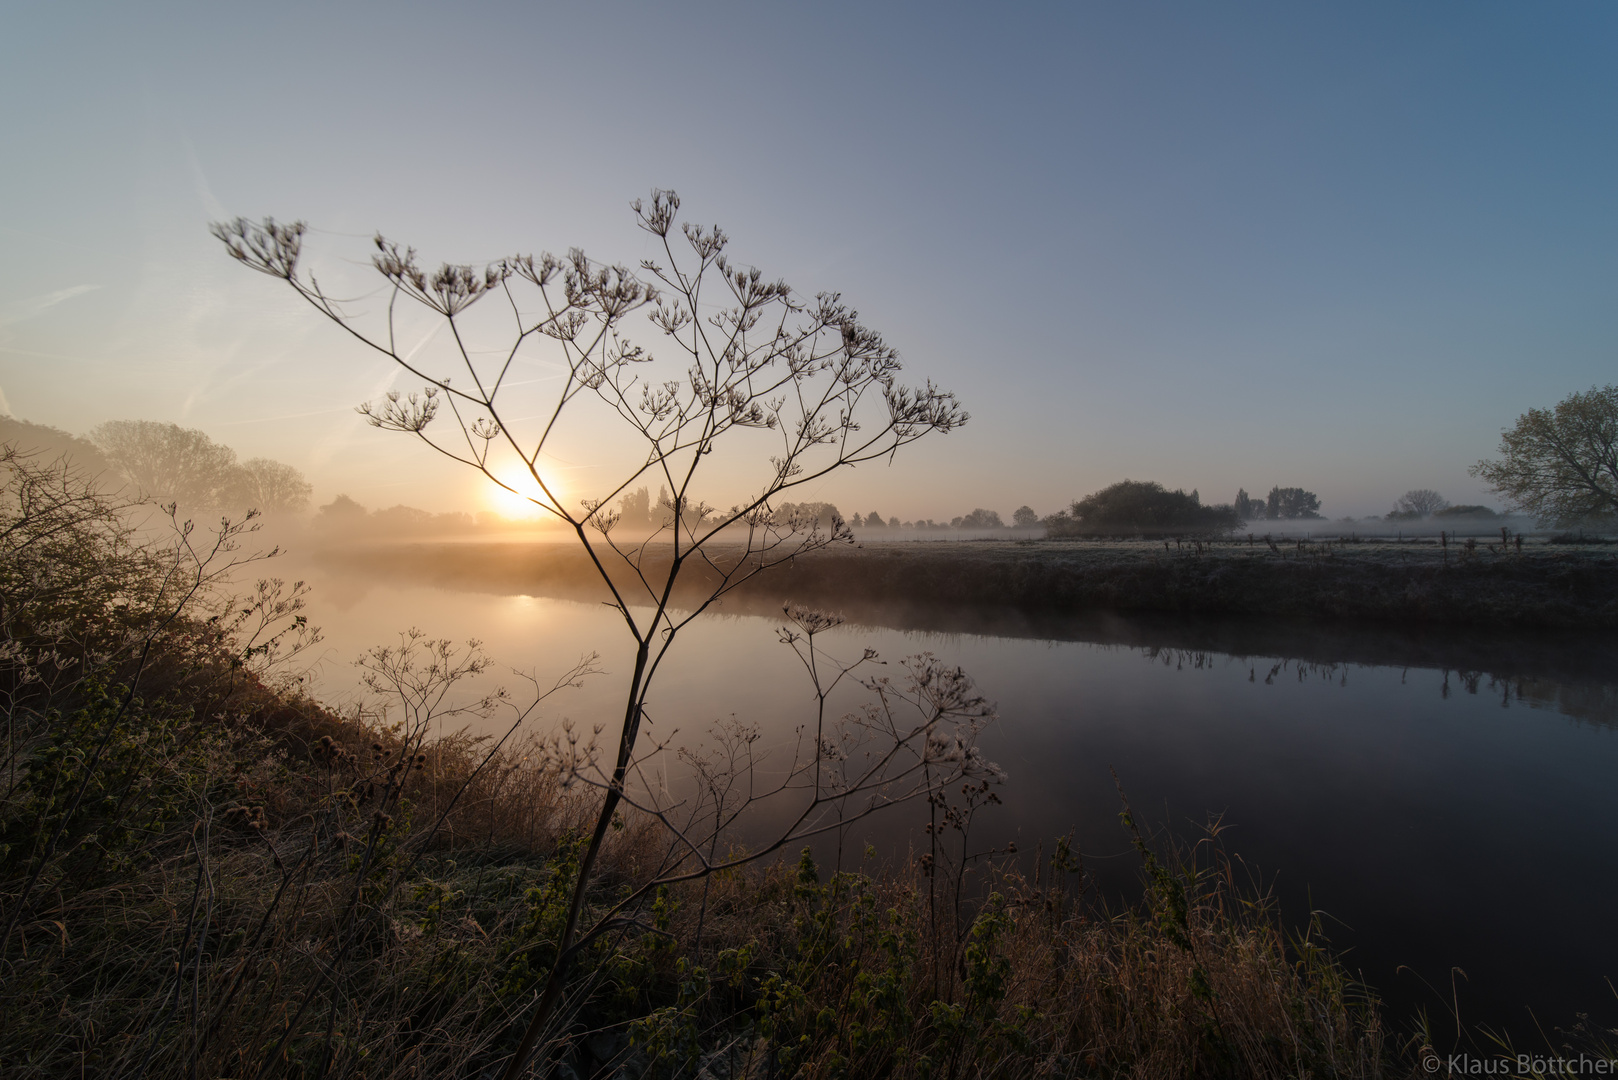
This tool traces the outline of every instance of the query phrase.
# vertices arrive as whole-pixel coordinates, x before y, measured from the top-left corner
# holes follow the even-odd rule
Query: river
[[[1618,1012],[1608,978],[1618,978],[1618,935],[1611,918],[1618,879],[1618,650],[1611,638],[1104,617],[1028,621],[1012,611],[896,615],[891,625],[839,627],[822,638],[831,653],[852,657],[868,646],[890,661],[925,650],[964,668],[999,709],[983,748],[1008,774],[1003,803],[978,820],[978,835],[997,844],[1014,839],[1025,861],[1059,834],[1075,836],[1097,896],[1115,902],[1138,889],[1140,865],[1119,822],[1115,769],[1139,819],[1161,833],[1194,842],[1217,819],[1223,844],[1255,886],[1272,891],[1294,927],[1317,911],[1333,944],[1400,1015],[1420,1006],[1439,1018],[1458,1000],[1463,1020],[1532,1031],[1529,1009],[1546,1027]],[[542,730],[568,716],[584,725],[617,716],[630,658],[620,616],[603,606],[547,597],[451,591],[315,568],[311,617],[326,633],[316,691],[331,700],[349,700],[358,686],[351,658],[410,626],[451,639],[478,638],[495,660],[551,678],[587,651],[600,652],[604,673],[550,701],[535,726]],[[718,614],[697,619],[679,638],[649,703],[654,735],[694,743],[714,721],[731,716],[762,725],[765,745],[779,744],[810,714],[809,684],[769,617]],[[866,831],[891,855],[917,840],[922,818],[916,809],[895,809]]]

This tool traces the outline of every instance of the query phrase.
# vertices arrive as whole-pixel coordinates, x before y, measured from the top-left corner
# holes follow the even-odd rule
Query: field
[[[928,611],[947,609],[1012,609],[1034,615],[1108,611],[1479,627],[1494,630],[1537,629],[1582,630],[1618,628],[1618,555],[1605,546],[1482,543],[1442,545],[1434,540],[1387,541],[1247,540],[1234,541],[1014,541],[865,543],[816,552],[757,575],[726,597],[723,611],[768,614],[788,600],[836,608],[857,621],[890,622],[897,611],[924,621]],[[482,591],[518,591],[591,600],[606,598],[585,557],[570,544],[402,543],[326,549],[322,557],[333,565],[374,573],[401,573],[428,584]],[[706,594],[718,572],[691,564],[682,580],[692,595]],[[646,549],[653,563],[669,558],[667,547]],[[630,576],[621,562],[614,575],[626,587]],[[734,565],[720,549],[714,561],[727,569]]]

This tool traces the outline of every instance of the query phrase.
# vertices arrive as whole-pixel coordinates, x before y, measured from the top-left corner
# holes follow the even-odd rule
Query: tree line
[[[996,510],[978,508],[947,520],[922,519],[904,520],[899,515],[885,516],[876,510],[846,518],[834,503],[822,501],[789,502],[773,506],[767,518],[779,528],[796,522],[801,526],[817,526],[824,531],[831,532],[842,526],[861,529],[898,529],[915,531],[978,530],[1011,528],[1026,529],[1040,525],[1042,519],[1031,507],[1024,505],[1013,511],[1009,525]],[[618,500],[614,525],[636,530],[665,528],[672,524],[675,515],[673,499],[661,484],[657,496],[653,497],[647,485],[626,493]],[[698,510],[688,507],[684,515],[690,519]],[[716,512],[709,508],[705,513],[710,516]]]
[[[1259,500],[1250,498],[1244,488],[1239,490],[1232,507],[1240,521],[1319,519],[1321,502],[1317,495],[1300,487],[1278,487],[1273,487],[1265,499]]]
[[[1534,516],[1543,524],[1563,526],[1611,522],[1618,514],[1618,385],[1573,394],[1549,409],[1531,409],[1501,435],[1499,458],[1480,461],[1470,469],[1506,500],[1507,508]],[[1242,487],[1231,504],[1203,504],[1198,491],[1169,490],[1160,483],[1125,480],[1096,492],[1041,520],[1027,505],[1014,513],[1014,527],[1044,524],[1048,536],[1139,534],[1219,534],[1256,522],[1321,520],[1321,498],[1305,488],[1273,486],[1265,497],[1254,498]],[[1498,517],[1497,510],[1479,504],[1452,504],[1435,490],[1407,490],[1384,516],[1387,521],[1447,520],[1464,521]],[[852,519],[853,526],[867,528],[1003,528],[997,512],[976,510],[945,525],[931,521],[901,522],[873,513]]]
[[[257,509],[265,513],[298,513],[307,508],[313,489],[297,468],[262,456],[240,461],[235,450],[214,441],[206,433],[174,424],[143,420],[110,421],[96,426],[84,439],[53,427],[28,422],[0,416],[0,440],[24,450],[66,456],[89,473],[112,476],[145,497],[178,503],[185,511]]]
[[[1472,504],[1452,504],[1437,491],[1430,489],[1412,489],[1400,497],[1384,517],[1388,521],[1415,521],[1428,518],[1443,519],[1469,519],[1492,518],[1498,516],[1495,510],[1487,506]]]
[[[896,515],[885,519],[878,512],[873,511],[863,516],[856,514],[850,524],[857,528],[878,529],[885,528],[921,531],[966,529],[977,530],[1010,528],[1025,529],[1040,525],[1040,517],[1031,507],[1024,505],[1013,511],[1011,523],[1005,522],[997,511],[977,507],[966,514],[953,517],[947,521],[924,519],[905,521]]]

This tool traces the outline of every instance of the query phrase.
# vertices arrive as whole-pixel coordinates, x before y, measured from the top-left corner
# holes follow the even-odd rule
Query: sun
[[[480,486],[482,498],[488,508],[503,517],[514,520],[539,519],[549,514],[534,502],[546,503],[550,501],[533,478],[529,476],[514,477],[502,476],[502,480],[514,491],[485,480]],[[552,494],[560,497],[561,493],[553,479],[547,478],[546,483]]]

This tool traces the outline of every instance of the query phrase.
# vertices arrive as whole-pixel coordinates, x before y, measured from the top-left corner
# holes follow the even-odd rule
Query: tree
[[[368,524],[373,528],[383,530],[390,535],[399,535],[421,532],[433,523],[434,515],[429,511],[401,504],[389,508],[375,510],[369,517]]]
[[[109,421],[92,429],[89,436],[123,478],[145,495],[172,500],[187,508],[210,509],[234,504],[240,480],[235,451],[214,441],[202,431],[167,422]]]
[[[1251,499],[1245,489],[1239,488],[1233,507],[1237,517],[1244,521],[1248,521],[1263,516],[1265,507]]]
[[[1501,433],[1500,459],[1479,461],[1471,469],[1513,508],[1535,516],[1541,523],[1566,525],[1618,515],[1618,384],[1572,394],[1550,409],[1532,409],[1518,418],[1514,427]]]
[[[620,513],[621,525],[630,530],[649,528],[652,524],[650,491],[646,485],[625,494],[620,501]]]
[[[350,528],[368,519],[368,512],[365,507],[346,494],[338,494],[332,502],[321,506],[317,512],[315,520],[318,525],[336,528]]]
[[[9,416],[0,416],[0,442],[13,447],[24,453],[50,460],[61,459],[92,476],[107,471],[110,466],[99,449],[92,443],[60,429],[16,419]]]
[[[241,465],[238,475],[237,504],[254,508],[266,513],[300,513],[307,508],[312,492],[312,487],[295,467],[263,457],[248,460]]]
[[[857,463],[884,459],[928,434],[949,432],[968,420],[953,395],[932,386],[903,387],[897,353],[833,293],[807,297],[730,260],[721,230],[677,223],[679,198],[658,190],[633,210],[658,255],[639,264],[645,280],[620,265],[601,265],[574,248],[565,258],[513,256],[482,267],[446,264],[431,273],[420,269],[414,250],[377,236],[372,261],[389,299],[372,321],[327,291],[303,265],[304,225],[237,220],[212,227],[232,258],[283,283],[358,342],[421,381],[423,389],[360,407],[373,426],[410,436],[531,502],[569,527],[590,559],[635,646],[623,710],[605,745],[558,735],[554,762],[567,783],[593,784],[601,795],[539,998],[504,1076],[515,1080],[559,1005],[573,959],[607,932],[635,927],[634,912],[659,886],[699,878],[855,820],[881,806],[925,796],[988,773],[971,740],[987,710],[963,674],[925,660],[912,664],[902,686],[873,678],[866,685],[877,698],[862,730],[881,745],[852,746],[825,713],[824,658],[814,638],[836,620],[795,609],[782,636],[805,660],[820,702],[806,766],[788,770],[788,793],[806,803],[774,840],[744,853],[719,854],[718,832],[741,811],[717,795],[708,844],[675,823],[670,810],[630,783],[643,760],[641,738],[648,692],[682,629],[741,583],[805,552],[853,540],[842,520],[777,522],[772,501]],[[675,858],[585,927],[585,906],[602,846],[620,804],[650,813],[673,831]],[[587,447],[610,424],[630,446],[622,470],[572,507],[544,463],[576,434]],[[656,526],[660,544],[615,542],[612,503],[649,477],[666,484],[672,515]],[[417,353],[400,340],[408,311],[444,329],[442,354]],[[522,380],[533,349],[549,342],[559,365],[555,380]],[[694,563],[711,576],[695,602],[674,603],[682,571]],[[730,512],[718,512],[704,498],[742,474],[752,477]],[[638,312],[669,347],[662,354],[630,339],[630,317]],[[451,418],[442,437],[433,425],[445,412]],[[905,702],[920,722],[897,719]],[[836,669],[834,682],[865,661]]]
[[[835,505],[827,502],[814,501],[801,503],[784,502],[775,511],[774,520],[775,524],[784,526],[789,525],[795,521],[804,528],[816,524],[825,529],[830,530],[843,519]]]
[[[869,528],[880,528],[887,527],[887,524],[879,513],[872,511],[865,516],[865,526]]]
[[[1051,536],[1138,533],[1152,534],[1175,533],[1219,533],[1233,530],[1241,522],[1231,506],[1202,506],[1198,492],[1170,491],[1157,482],[1138,482],[1125,479],[1073,503],[1070,509],[1047,520],[1047,528]]]
[[[1429,489],[1414,489],[1407,492],[1397,500],[1387,517],[1391,520],[1415,520],[1432,515],[1450,506],[1449,502],[1436,491]]]
[[[173,501],[186,509],[254,508],[266,512],[299,512],[307,507],[312,488],[296,468],[265,458],[255,458],[238,465],[234,449],[215,442],[202,431],[154,421],[108,421],[91,430],[89,437],[117,473],[144,495]]]
[[[1266,509],[1266,517],[1270,519],[1319,519],[1320,499],[1313,493],[1297,487],[1273,487],[1267,498]]]
[[[961,518],[961,527],[966,528],[984,529],[991,528],[1003,528],[1004,524],[999,514],[995,511],[978,508]]]
[[[1029,528],[1038,524],[1039,516],[1029,505],[1024,505],[1013,511],[1013,523],[1016,528]]]

